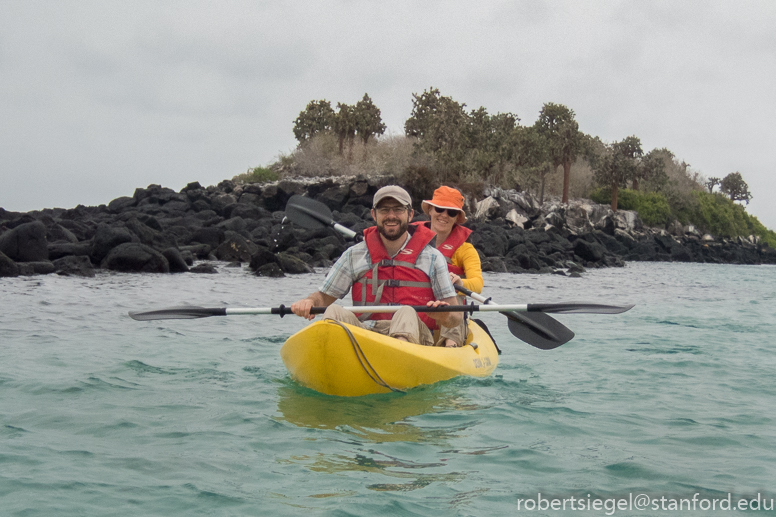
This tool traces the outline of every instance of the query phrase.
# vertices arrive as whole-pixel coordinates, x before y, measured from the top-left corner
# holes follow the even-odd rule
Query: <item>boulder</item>
[[[224,261],[250,262],[253,253],[258,250],[258,246],[249,242],[239,234],[231,232],[228,238],[215,250],[215,254],[218,259]]]
[[[212,264],[206,263],[201,263],[189,268],[189,272],[193,273],[210,274],[217,274],[218,272],[216,268]]]
[[[507,268],[504,262],[504,260],[499,257],[488,257],[482,261],[482,271],[487,272],[507,272]]]
[[[129,243],[133,241],[133,237],[129,230],[123,227],[114,227],[104,224],[99,226],[92,240],[92,246],[90,252],[90,258],[94,264],[100,264],[104,258],[108,255],[111,250],[120,245],[125,243]]]
[[[208,260],[212,253],[212,247],[206,244],[191,244],[193,245],[183,246],[179,248],[180,251],[185,258],[187,254],[197,258],[201,260]],[[193,264],[187,262],[188,266]]]
[[[605,248],[600,244],[596,242],[589,242],[584,239],[577,239],[574,243],[574,254],[583,259],[589,262],[599,262],[605,256]]]
[[[53,243],[48,245],[48,256],[49,260],[55,260],[67,256],[89,256],[92,248],[92,244],[89,240],[84,242],[70,243]]]
[[[512,209],[506,214],[505,219],[520,228],[524,228],[525,223],[529,220],[526,216],[520,213],[516,209]]]
[[[233,195],[229,194],[223,194],[212,197],[210,205],[212,209],[218,214],[224,217],[228,217],[227,213],[227,208],[228,206],[230,211],[237,202],[237,199]]]
[[[140,243],[125,242],[112,249],[104,259],[101,264],[101,268],[122,272],[170,273],[170,268],[167,259],[160,253],[148,246]]]
[[[93,265],[87,256],[66,256],[53,261],[56,274],[64,276],[94,277],[95,273]]]
[[[20,275],[19,266],[15,262],[6,255],[0,251],[0,277],[15,277]]]
[[[55,265],[50,261],[45,261],[27,262],[19,264],[20,268],[20,274],[25,275],[40,275],[51,274],[55,272]]]
[[[499,217],[502,210],[498,201],[494,197],[490,196],[476,203],[475,211],[473,219],[477,221],[485,221]]]
[[[615,223],[615,227],[630,233],[641,230],[643,228],[643,224],[641,220],[638,216],[637,212],[628,210],[619,210],[612,215]]]
[[[263,266],[267,264],[278,264],[278,257],[267,248],[259,245],[256,252],[251,257],[249,267],[252,271],[256,272]]]
[[[59,225],[73,233],[77,237],[78,241],[86,241],[92,238],[96,231],[96,227],[92,224],[79,221],[64,219],[60,219],[58,223]]]
[[[115,214],[119,213],[126,209],[133,207],[137,204],[138,200],[133,197],[124,196],[115,199],[111,201],[108,205],[108,211]]]
[[[478,226],[477,230],[472,233],[469,240],[476,249],[481,250],[487,257],[497,256],[502,257],[507,254],[509,240],[507,235],[503,228],[492,226]]]
[[[189,268],[185,259],[181,252],[176,247],[170,247],[162,251],[162,255],[166,258],[169,264],[169,269],[171,273],[188,272]]]
[[[284,273],[293,274],[313,273],[314,271],[310,266],[301,259],[287,253],[279,253],[277,256],[279,266]]]
[[[152,247],[158,250],[177,246],[176,238],[172,234],[164,233],[155,228],[161,229],[157,219],[151,216],[141,215],[141,218],[133,217],[126,222],[126,228],[142,243]],[[142,221],[142,217],[147,223]]]
[[[79,240],[75,234],[63,226],[55,223],[47,227],[47,231],[46,238],[48,243],[60,242],[71,243],[77,243]]]
[[[215,226],[224,229],[225,231],[240,232],[244,231],[246,228],[246,224],[245,220],[241,217],[232,217],[227,219]]]
[[[593,208],[591,204],[575,202],[570,204],[565,213],[565,223],[574,234],[578,235],[591,232],[594,227],[590,217],[593,212]]]
[[[283,271],[278,264],[274,263],[269,263],[263,265],[256,270],[256,275],[261,276],[277,278],[284,277],[285,275]]]
[[[35,221],[22,224],[0,235],[0,252],[4,253],[8,258],[17,262],[32,262],[48,260],[48,244],[46,238],[47,229],[43,223],[39,221]]]
[[[207,244],[213,249],[217,248],[224,240],[225,236],[225,232],[224,228],[211,226],[197,229],[191,236],[188,243],[194,243]]]
[[[343,185],[332,188],[326,190],[315,197],[316,200],[321,202],[332,210],[338,210],[345,205],[348,198],[350,188],[346,185]]]

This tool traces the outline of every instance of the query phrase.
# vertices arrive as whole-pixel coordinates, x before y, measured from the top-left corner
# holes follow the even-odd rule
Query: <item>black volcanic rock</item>
[[[190,270],[182,253],[176,247],[170,247],[161,252],[163,256],[167,259],[169,266],[170,273],[187,272]]]
[[[4,253],[8,258],[17,262],[31,262],[48,260],[48,245],[46,237],[47,230],[44,224],[38,220],[33,222],[23,223],[0,235],[0,252]]]
[[[14,261],[4,254],[5,253],[0,252],[0,277],[15,277],[20,275],[19,267]]]
[[[94,277],[95,273],[93,265],[87,256],[75,256],[69,255],[53,261],[56,274],[64,276]]]
[[[393,177],[332,177],[319,179],[286,179],[274,183],[242,185],[229,180],[207,188],[194,181],[178,192],[158,185],[135,189],[134,195],[116,198],[106,205],[16,213],[0,209],[0,249],[4,254],[0,266],[5,275],[50,273],[88,275],[98,266],[117,271],[186,271],[207,270],[208,266],[194,266],[194,260],[222,260],[235,263],[250,261],[250,269],[263,277],[310,272],[313,268],[328,268],[352,243],[331,228],[303,229],[285,220],[285,204],[295,193],[318,200],[330,209],[336,222],[358,233],[375,224],[370,215],[372,197],[379,187],[397,182]],[[776,251],[754,238],[722,239],[704,235],[673,220],[666,228],[645,228],[636,214],[578,199],[563,205],[553,198],[541,206],[530,194],[485,185],[476,198],[466,195],[467,226],[474,231],[469,239],[482,258],[483,270],[516,273],[566,273],[577,276],[589,268],[623,266],[623,260],[755,264],[776,264]],[[419,210],[415,220],[429,220]]]
[[[170,268],[167,259],[160,253],[146,245],[139,243],[126,242],[111,249],[101,264],[101,268],[122,272],[170,273]]]

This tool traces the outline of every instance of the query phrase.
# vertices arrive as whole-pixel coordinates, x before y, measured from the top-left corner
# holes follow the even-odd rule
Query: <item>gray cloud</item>
[[[748,209],[771,228],[776,227],[776,209],[768,198],[776,189],[765,154],[776,137],[768,117],[776,111],[772,87],[776,79],[776,5],[772,2],[479,2],[283,2],[260,4],[252,2],[47,2],[3,0],[0,22],[0,129],[0,206],[13,210],[104,203],[153,182],[179,189],[193,179],[209,185],[271,160],[293,148],[292,122],[312,98],[355,103],[367,91],[381,109],[390,131],[400,134],[411,109],[411,95],[433,86],[473,109],[483,105],[492,113],[510,111],[530,125],[544,102],[561,102],[575,110],[581,129],[611,142],[635,133],[647,148],[667,147],[706,176],[721,176],[739,169],[756,197]]]

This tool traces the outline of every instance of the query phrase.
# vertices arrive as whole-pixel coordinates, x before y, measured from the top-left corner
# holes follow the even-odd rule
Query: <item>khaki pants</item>
[[[404,306],[396,312],[390,320],[376,320],[371,330],[381,334],[396,338],[403,337],[410,342],[427,346],[444,346],[444,340],[448,338],[455,340],[461,347],[465,339],[465,323],[454,328],[441,327],[441,332],[432,332],[418,316],[415,310],[408,306]],[[347,310],[336,304],[331,304],[324,313],[323,318],[338,321],[363,328],[367,328],[351,311]]]

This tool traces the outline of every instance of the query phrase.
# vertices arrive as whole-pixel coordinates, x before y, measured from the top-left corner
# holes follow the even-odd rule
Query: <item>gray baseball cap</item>
[[[407,191],[396,185],[390,185],[380,188],[375,194],[373,200],[373,207],[377,206],[379,202],[386,198],[394,198],[402,204],[411,207],[412,203],[411,197]]]

